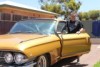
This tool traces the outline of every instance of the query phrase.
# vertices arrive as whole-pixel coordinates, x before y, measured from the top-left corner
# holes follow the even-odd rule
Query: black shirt
[[[67,22],[67,23],[65,27],[65,30],[67,27],[68,33],[75,33],[81,29],[82,27],[83,29],[83,24],[79,21],[71,21]]]

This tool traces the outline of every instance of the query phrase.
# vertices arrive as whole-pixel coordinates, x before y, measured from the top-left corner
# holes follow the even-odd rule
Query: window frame
[[[57,23],[56,32],[59,34],[63,33],[64,34],[68,33],[67,29],[65,32],[63,29],[66,25],[67,22],[65,21],[60,21]],[[63,30],[59,32],[58,30],[57,32],[59,23],[65,23],[65,24],[62,29]]]
[[[1,12],[0,13],[0,20],[3,21],[11,21],[12,18],[11,13]],[[3,15],[4,15],[4,13],[6,16],[8,13],[9,17],[5,16],[5,19]],[[6,17],[8,18],[10,19],[6,19]]]

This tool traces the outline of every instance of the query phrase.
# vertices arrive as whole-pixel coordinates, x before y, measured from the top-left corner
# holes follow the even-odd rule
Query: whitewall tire
[[[49,64],[50,60],[49,62],[47,55],[42,55],[37,58],[35,67],[49,67],[50,63]]]

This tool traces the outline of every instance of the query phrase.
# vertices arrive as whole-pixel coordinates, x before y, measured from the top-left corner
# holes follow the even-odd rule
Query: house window
[[[20,15],[13,15],[13,21],[18,21],[22,19],[22,16]]]
[[[28,19],[28,16],[23,16],[22,19]]]
[[[1,13],[1,20],[11,20],[11,14],[5,13]]]
[[[30,19],[34,19],[36,17],[30,17]]]

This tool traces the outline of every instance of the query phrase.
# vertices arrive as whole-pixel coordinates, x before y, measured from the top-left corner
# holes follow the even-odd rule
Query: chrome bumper
[[[14,66],[10,65],[0,65],[0,67],[33,67],[37,64],[36,63],[32,63],[30,64],[29,64],[21,66],[13,65]]]

